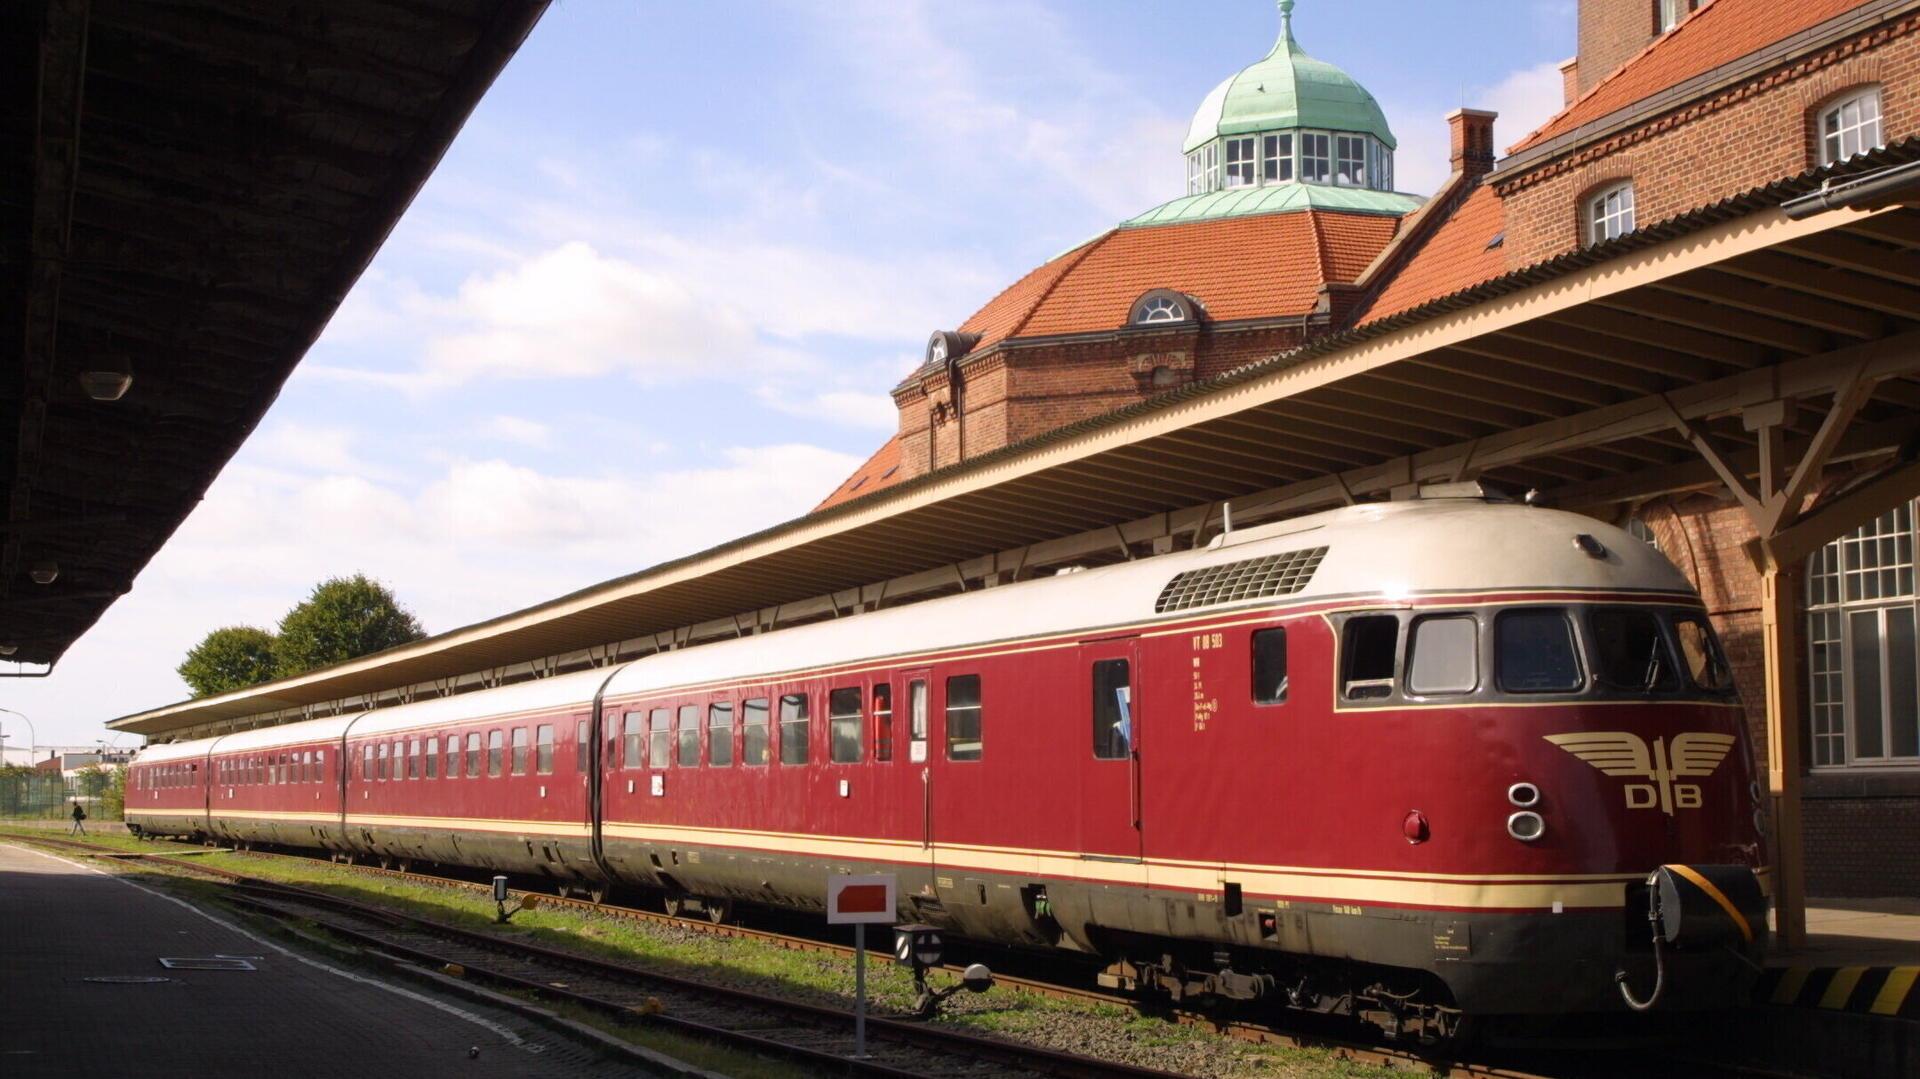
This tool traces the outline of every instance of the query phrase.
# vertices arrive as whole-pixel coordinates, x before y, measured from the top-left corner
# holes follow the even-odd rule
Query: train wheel
[[[602,886],[589,889],[587,893],[588,897],[594,904],[599,905],[605,902],[607,895],[607,888]]]
[[[679,918],[686,916],[688,909],[688,901],[684,896],[671,895],[664,898],[664,910],[670,917]]]
[[[402,873],[409,873],[411,864],[409,860],[401,860],[397,862],[397,870]]]
[[[704,901],[705,913],[709,922],[716,925],[726,924],[731,918],[732,910],[731,901],[726,899],[709,899]]]

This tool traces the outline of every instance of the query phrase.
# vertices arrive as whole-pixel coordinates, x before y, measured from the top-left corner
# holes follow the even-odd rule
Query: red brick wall
[[[1807,892],[1812,897],[1909,897],[1920,895],[1920,797],[1878,796],[1869,795],[1833,797],[1812,795],[1803,802],[1802,826],[1807,854]]]
[[[1507,219],[1505,248],[1510,268],[1523,267],[1578,247],[1583,240],[1580,222],[1584,196],[1606,183],[1626,178],[1634,181],[1637,223],[1650,224],[1818,165],[1815,119],[1819,106],[1843,90],[1870,83],[1882,87],[1883,137],[1890,142],[1920,133],[1920,32],[1920,17],[1913,17],[1829,49],[1607,139],[1497,181]]]
[[[1583,93],[1640,51],[1655,37],[1655,0],[1579,0],[1577,92]]]

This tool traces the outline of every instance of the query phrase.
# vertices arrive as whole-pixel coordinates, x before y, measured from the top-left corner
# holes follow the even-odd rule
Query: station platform
[[[1920,898],[1815,901],[1808,909],[1808,938],[1806,946],[1769,957],[1768,972],[1756,990],[1756,1001],[1770,1005],[1808,1007],[1920,1020],[1920,913]]]
[[[610,1060],[506,1009],[441,996],[297,953],[146,885],[27,848],[0,842],[0,1074],[15,1079],[85,1076],[204,1077],[272,1075],[276,1079],[381,1075],[457,1075],[479,1079],[514,1077],[638,1076],[648,1074],[626,1060]],[[167,969],[162,958],[242,957],[253,970]]]

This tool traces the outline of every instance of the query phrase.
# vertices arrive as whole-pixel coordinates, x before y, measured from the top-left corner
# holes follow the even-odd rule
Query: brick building
[[[1843,168],[1920,137],[1920,0],[1580,0],[1577,57],[1565,63],[1565,110],[1496,159],[1492,113],[1463,109],[1452,114],[1452,175],[1427,199],[1392,191],[1393,136],[1372,98],[1348,75],[1305,54],[1291,30],[1292,0],[1282,0],[1282,36],[1268,56],[1221,84],[1202,105],[1186,142],[1188,192],[1035,269],[954,330],[933,334],[924,364],[895,389],[900,431],[821,505],[823,509],[1312,344],[1314,340],[1444,308],[1470,289],[1562,264],[1572,256],[1821,169]],[[1817,552],[1790,580],[1795,602],[1807,889],[1818,896],[1920,894],[1920,646],[1916,623],[1914,507],[1910,501]],[[1920,285],[1920,238],[1894,221],[1885,235],[1905,256],[1831,237],[1815,247],[1824,269],[1809,283],[1803,264],[1780,255],[1749,257],[1630,308],[1581,313],[1518,334],[1531,350],[1598,373],[1623,394],[1658,392],[1664,376],[1702,378],[1910,328],[1920,309],[1903,285]],[[1746,548],[1757,535],[1750,506],[1727,483],[1707,482],[1611,506],[1695,580],[1728,645],[1766,769],[1762,577]],[[1521,407],[1543,378],[1490,351],[1470,377]],[[1746,285],[1793,279],[1795,319],[1784,319]],[[1811,501],[1848,487],[1876,461],[1829,466]],[[1912,386],[1888,382],[1876,392],[1882,407],[1920,411]],[[1295,423],[1340,425],[1337,409]],[[1311,459],[1308,445],[1273,447]],[[1638,346],[1623,362],[1619,340]]]

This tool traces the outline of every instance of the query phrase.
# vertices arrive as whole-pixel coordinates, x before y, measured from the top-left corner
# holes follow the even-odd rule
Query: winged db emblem
[[[1699,732],[1677,734],[1669,744],[1664,737],[1655,737],[1651,744],[1633,733],[1618,731],[1594,731],[1545,736],[1547,740],[1607,775],[1628,778],[1643,778],[1652,782],[1625,784],[1625,797],[1629,809],[1657,808],[1670,816],[1678,809],[1698,809],[1704,801],[1701,786],[1675,781],[1712,776],[1737,741],[1733,735]]]

